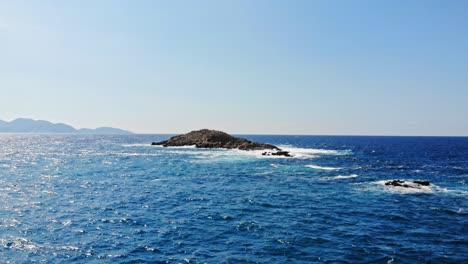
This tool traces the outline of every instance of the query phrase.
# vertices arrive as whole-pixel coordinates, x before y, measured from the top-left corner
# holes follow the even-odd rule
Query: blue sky
[[[201,128],[212,128],[234,133],[287,134],[439,135],[468,135],[468,1],[276,1],[272,0],[194,1],[0,1],[0,119],[9,120],[18,117],[28,117],[72,124],[77,127],[115,126],[143,133],[179,133]]]

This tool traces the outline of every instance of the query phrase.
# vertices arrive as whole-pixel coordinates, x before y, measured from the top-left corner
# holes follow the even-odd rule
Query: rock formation
[[[281,156],[292,157],[292,155],[287,151],[278,150],[277,152],[263,152],[262,155],[267,156]]]
[[[397,180],[393,180],[391,181],[385,182],[385,185],[390,186],[402,187],[409,188],[414,188],[421,189],[422,186],[430,186],[430,185],[429,181],[414,181],[410,182],[410,181]]]
[[[220,131],[205,129],[202,130],[194,131],[184,134],[171,137],[170,139],[159,142],[153,142],[152,145],[161,145],[165,147],[190,146],[194,146],[198,148],[223,148],[228,149],[251,150],[270,150],[261,154],[264,155],[270,155],[291,157],[288,151],[283,151],[274,145],[250,141],[246,139],[234,137],[226,133]]]

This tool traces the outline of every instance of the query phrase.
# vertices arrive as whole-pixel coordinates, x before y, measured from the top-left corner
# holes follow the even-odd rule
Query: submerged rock
[[[292,155],[287,151],[277,150],[279,151],[273,152],[263,152],[262,155],[265,156],[279,156],[292,157]]]
[[[153,142],[152,145],[161,145],[165,147],[190,146],[194,146],[198,148],[223,148],[228,149],[251,150],[271,150],[276,152],[267,152],[273,155],[277,155],[291,157],[288,151],[283,151],[274,145],[250,141],[246,139],[234,137],[226,133],[220,131],[205,129],[194,131],[188,133],[171,137],[170,139],[159,142]]]
[[[391,181],[385,182],[385,185],[389,186],[393,186],[409,188],[414,188],[421,189],[422,186],[430,186],[430,182],[428,181],[409,181],[397,180],[393,180]]]

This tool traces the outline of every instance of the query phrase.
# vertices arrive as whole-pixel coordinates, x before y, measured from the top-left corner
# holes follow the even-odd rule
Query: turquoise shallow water
[[[230,150],[203,150],[191,148],[166,148],[150,146],[150,142],[165,139],[165,135],[102,136],[45,135],[0,135],[0,261],[4,263],[307,263],[468,263],[468,186],[468,138],[404,137],[256,136],[244,136],[250,139],[280,145],[292,153],[295,158],[262,157],[259,153]],[[391,179],[429,180],[433,186],[419,190],[386,187],[383,182]]]

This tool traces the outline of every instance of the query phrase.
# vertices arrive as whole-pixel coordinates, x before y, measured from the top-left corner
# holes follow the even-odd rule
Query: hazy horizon
[[[406,137],[404,136],[415,137],[468,137],[463,135],[456,136],[438,135],[395,135],[373,134],[293,134],[271,133],[240,133],[225,131],[231,134],[238,135],[274,135],[297,136],[377,136],[375,137],[384,136],[384,137],[391,136],[398,136]],[[71,126],[78,130],[84,130],[88,129],[92,130],[102,128],[109,128],[122,129],[136,134],[147,135],[168,135],[183,134],[195,130],[206,129],[210,129],[212,128],[205,127],[195,128],[184,131],[176,132],[170,132],[162,133],[156,132],[144,133],[140,133],[123,128],[119,127],[100,126],[94,128],[82,127],[78,127],[68,123],[61,122],[50,122],[55,124],[63,124]],[[49,120],[41,119],[37,119],[20,117],[9,120],[0,119],[0,121],[4,121],[9,122],[13,121],[17,119],[29,119],[37,121],[45,121],[49,122]],[[0,130],[0,134],[4,133],[9,134],[13,134],[18,133],[23,134],[23,132],[1,132]],[[36,132],[39,134],[43,134],[45,132]],[[35,132],[25,132],[34,134]]]
[[[468,75],[466,69],[468,58],[468,3],[436,1],[387,2],[367,1],[173,1],[169,2],[151,1],[1,1],[0,9],[0,120],[9,121],[22,117],[68,124],[78,128],[107,126],[124,129],[137,133],[176,134],[204,128],[216,129],[235,134],[453,136],[468,136]]]

